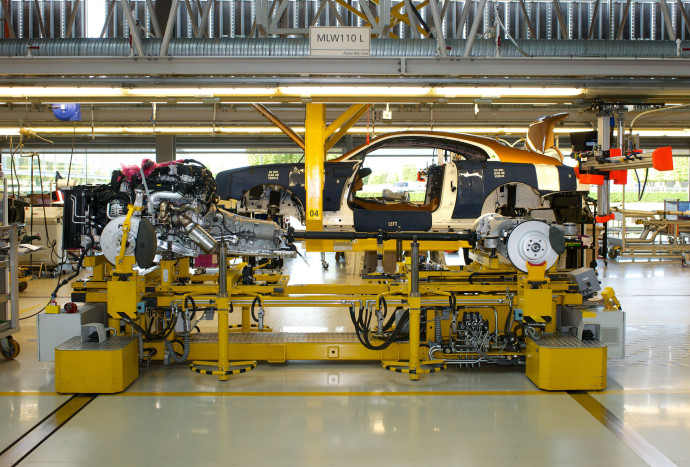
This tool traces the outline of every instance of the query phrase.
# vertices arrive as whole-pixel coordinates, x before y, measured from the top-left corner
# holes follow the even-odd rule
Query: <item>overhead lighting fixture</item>
[[[92,129],[91,125],[32,126],[31,130],[39,135],[90,134],[94,133],[103,134],[119,134],[140,135],[163,134],[226,134],[251,135],[255,134],[272,135],[282,134],[281,130],[274,126],[250,126],[244,127],[235,125],[231,126],[216,125],[182,126],[156,124],[155,127],[150,125],[121,125],[95,125]],[[462,133],[481,135],[526,134],[528,127],[441,127],[435,125],[433,130],[439,132]],[[416,131],[421,132],[431,131],[430,126],[413,126],[387,125],[378,126],[378,134],[385,132]],[[20,134],[20,127],[0,127],[0,136],[15,136]],[[371,132],[365,125],[352,127],[347,133],[363,135]],[[568,133],[591,130],[584,128],[575,128],[561,127],[554,130],[558,133]],[[299,134],[304,134],[306,129],[302,126],[293,126],[292,129]],[[678,132],[680,136],[688,136],[687,132]]]
[[[634,130],[634,134],[645,137],[686,137],[690,136],[690,128],[686,128],[681,130]]]
[[[450,87],[444,87],[436,88],[437,94],[447,97],[478,97],[492,99],[504,97],[569,97],[583,94],[585,90],[581,88],[560,88],[538,87]]]
[[[157,98],[188,98],[203,99],[229,97],[268,97],[307,98],[318,97],[322,98],[335,97],[385,97],[394,96],[399,97],[444,99],[456,97],[463,97],[487,99],[496,99],[502,97],[524,97],[529,98],[558,97],[569,97],[583,94],[586,90],[579,88],[518,87],[452,87],[388,86],[289,86],[267,87],[107,87],[69,86],[0,86],[0,98],[13,98],[17,99],[30,98],[121,98],[134,97]]]
[[[328,97],[357,96],[383,96],[433,97],[433,87],[391,86],[352,86],[282,86],[278,87],[278,93],[285,96],[306,97]]]
[[[123,88],[113,87],[66,87],[32,86],[0,86],[0,97],[17,98],[57,97],[115,97],[123,95]]]
[[[195,97],[202,98],[230,96],[273,96],[277,93],[276,88],[270,87],[207,87],[157,88],[145,88],[133,88],[129,89],[123,88],[124,95],[128,95],[142,97]]]

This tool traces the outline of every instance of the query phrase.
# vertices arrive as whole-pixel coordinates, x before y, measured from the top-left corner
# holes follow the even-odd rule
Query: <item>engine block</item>
[[[193,160],[182,160],[169,163],[157,164],[145,160],[141,169],[129,167],[114,171],[109,184],[76,186],[65,189],[65,214],[63,248],[68,249],[88,248],[101,251],[112,264],[121,249],[124,223],[131,206],[138,206],[131,219],[131,226],[126,245],[127,254],[134,253],[137,244],[153,249],[164,258],[193,257],[214,252],[221,241],[227,244],[229,254],[248,256],[291,256],[295,248],[285,243],[282,229],[274,222],[240,216],[219,207],[215,181],[211,172],[202,164]]]

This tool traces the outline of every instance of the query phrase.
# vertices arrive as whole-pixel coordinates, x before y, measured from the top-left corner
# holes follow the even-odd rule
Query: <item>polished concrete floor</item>
[[[690,269],[683,269],[679,263],[643,262],[603,263],[598,270],[603,284],[614,288],[627,313],[626,359],[609,361],[607,390],[588,394],[538,391],[521,369],[485,367],[473,370],[452,369],[411,382],[406,375],[385,371],[378,364],[322,363],[293,362],[283,365],[261,364],[249,373],[234,376],[226,382],[192,372],[184,365],[151,365],[123,394],[96,397],[26,456],[18,465],[112,466],[131,465],[429,465],[446,462],[455,465],[690,465]],[[37,362],[35,319],[22,320],[22,330],[15,336],[22,348],[17,360],[0,362],[0,451],[11,445],[37,425],[70,398],[54,392],[53,363]],[[301,331],[350,331],[349,317],[301,309],[299,314],[289,310],[268,314],[267,322],[276,330]],[[320,283],[358,279],[346,276],[343,264],[333,264],[323,272],[317,255],[308,255],[309,265],[297,259],[291,266],[292,283]],[[22,316],[28,316],[43,307],[56,279],[32,281],[21,299]],[[68,289],[64,287],[59,296],[68,297]]]

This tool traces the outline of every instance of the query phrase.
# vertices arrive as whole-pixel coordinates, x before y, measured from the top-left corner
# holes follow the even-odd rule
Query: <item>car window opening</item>
[[[388,148],[387,150],[368,155],[362,168],[358,171],[352,184],[348,196],[348,204],[355,209],[379,210],[384,211],[434,211],[439,206],[443,184],[444,165],[434,165],[438,157],[435,150],[415,150],[413,154],[409,152],[403,157],[392,157]],[[405,153],[404,149],[398,149],[399,153]]]

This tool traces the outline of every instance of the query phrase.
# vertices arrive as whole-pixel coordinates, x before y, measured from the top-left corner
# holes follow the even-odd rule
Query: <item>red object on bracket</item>
[[[612,220],[614,220],[615,216],[613,213],[610,213],[610,214],[602,216],[596,216],[595,219],[597,223],[602,223],[602,224]]]
[[[662,147],[653,151],[652,159],[653,163],[653,168],[659,171],[666,171],[673,170],[673,164],[672,147]]]
[[[613,148],[609,150],[609,157],[611,158],[618,157],[622,157],[622,152],[620,148]]]
[[[626,185],[628,179],[627,174],[627,170],[617,170],[613,171],[610,171],[610,180],[616,185]]]
[[[605,180],[604,175],[588,174],[580,174],[579,181],[584,184],[603,185],[603,184]]]

